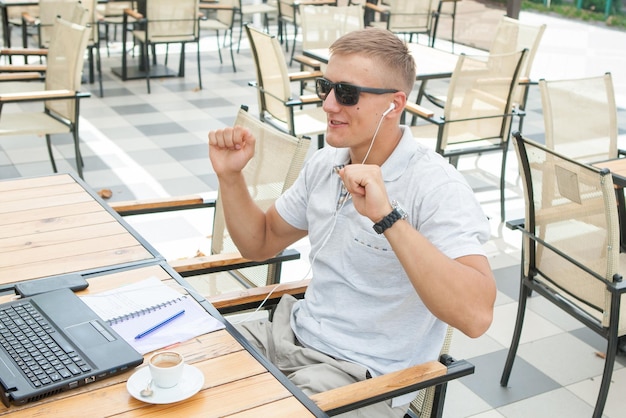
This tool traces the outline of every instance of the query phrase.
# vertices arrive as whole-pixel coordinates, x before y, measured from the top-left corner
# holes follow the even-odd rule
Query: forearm
[[[243,174],[242,172],[225,177],[219,177],[220,189],[219,196],[223,209],[228,233],[243,256],[249,259],[256,260],[262,260],[270,257],[260,253],[265,248],[266,234],[266,215],[254,202],[249,193]]]
[[[399,221],[384,233],[390,243],[419,296],[431,312],[440,319],[463,332],[470,337],[477,337],[483,334],[491,324],[496,293],[495,281],[486,258],[479,256],[470,256],[455,260],[449,258],[440,251],[406,221]]]

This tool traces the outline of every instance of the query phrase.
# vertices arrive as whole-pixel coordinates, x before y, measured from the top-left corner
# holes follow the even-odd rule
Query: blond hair
[[[377,62],[381,66],[382,74],[386,74],[384,88],[394,88],[405,92],[408,97],[414,86],[416,73],[415,62],[405,42],[388,30],[375,28],[368,28],[350,32],[337,39],[330,47],[330,55],[349,55],[356,54],[365,56]]]

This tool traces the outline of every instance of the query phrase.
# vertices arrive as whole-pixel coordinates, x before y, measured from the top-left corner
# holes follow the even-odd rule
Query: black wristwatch
[[[382,234],[386,230],[391,227],[394,223],[401,219],[407,219],[408,215],[407,213],[398,202],[394,200],[391,203],[393,210],[379,222],[374,224],[373,228],[378,234]]]

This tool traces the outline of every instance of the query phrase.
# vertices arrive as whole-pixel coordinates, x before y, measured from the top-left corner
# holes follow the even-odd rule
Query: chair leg
[[[199,86],[199,89],[202,90],[202,85],[201,70],[201,66],[200,47],[200,41],[198,37],[197,48],[197,66]]]
[[[235,62],[233,51],[233,44],[232,33],[232,29],[230,29],[230,42],[229,46],[231,59],[233,70],[233,72],[237,72]]]
[[[143,45],[144,52],[143,56],[144,62],[144,69],[146,73],[147,91],[149,95],[151,93],[150,84],[150,65],[149,50],[149,46],[147,40]]]
[[[505,222],[505,193],[506,183],[505,179],[506,169],[506,165],[508,146],[508,142],[505,143],[502,158],[501,170],[500,179],[500,202],[501,222]]]
[[[220,64],[223,64],[222,56],[221,51],[221,47],[219,37],[219,30],[216,30],[216,36],[218,51],[218,55],[220,62]],[[223,37],[226,38],[226,37],[227,36]]]
[[[530,295],[530,290],[523,282],[524,278],[522,269],[522,278],[520,286],[520,292],[516,322],[513,335],[512,340],[507,357],[501,378],[500,383],[501,386],[506,387],[508,383],[519,344],[523,325],[527,301],[527,300]],[[524,269],[523,265],[519,268]]]
[[[49,156],[53,170],[54,173],[57,173],[57,167],[54,158],[51,142],[51,135],[47,134],[46,135],[46,142]]]
[[[618,345],[617,331],[610,336],[608,338],[606,356],[601,384],[593,414],[593,418],[601,418],[603,413],[607,398],[611,381]]]
[[[103,97],[103,92],[102,73],[101,58],[99,42],[96,45],[96,69],[98,74],[98,78],[99,88],[100,97]]]

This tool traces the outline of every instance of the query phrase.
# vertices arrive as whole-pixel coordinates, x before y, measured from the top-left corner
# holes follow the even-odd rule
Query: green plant
[[[550,7],[545,6],[542,0],[523,0],[521,8],[524,10],[532,10],[547,13],[553,13],[564,17],[593,22],[600,22],[604,23],[608,26],[622,29],[626,29],[626,15],[615,12],[606,18],[604,12],[605,0],[583,0],[582,9],[577,9],[575,4],[570,3],[564,4],[562,0],[552,0]]]

